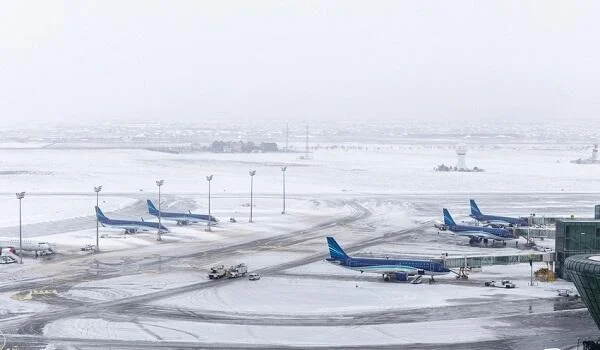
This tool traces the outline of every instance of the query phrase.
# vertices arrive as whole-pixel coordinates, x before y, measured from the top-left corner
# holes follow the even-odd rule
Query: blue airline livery
[[[150,215],[158,217],[160,212],[161,219],[176,221],[178,225],[186,225],[192,223],[200,223],[198,222],[207,223],[213,225],[217,223],[217,219],[212,216],[207,215],[203,214],[181,213],[160,211],[156,208],[151,200],[147,200],[148,211]]]
[[[470,216],[478,221],[490,224],[494,227],[517,226],[528,226],[528,222],[524,219],[508,217],[492,215],[486,215],[481,212],[476,203],[472,198],[470,201],[470,208],[471,212]]]
[[[451,271],[440,263],[432,260],[411,258],[399,259],[378,258],[352,257],[348,256],[335,240],[333,237],[327,237],[327,240],[330,256],[327,261],[337,264],[343,267],[362,272],[378,273],[382,274],[384,281],[397,280],[407,280],[407,276],[422,275],[438,275],[450,273]]]
[[[104,227],[115,227],[124,229],[126,233],[133,233],[141,231],[159,230],[163,232],[167,232],[169,231],[165,226],[155,222],[151,222],[141,221],[123,220],[111,219],[106,217],[100,209],[100,208],[96,206],[95,209],[98,220],[102,225]]]
[[[515,238],[512,233],[512,232],[504,228],[499,228],[463,225],[457,225],[447,209],[443,207],[444,225],[443,230],[447,229],[448,230],[455,233],[456,235],[469,237],[470,239],[469,243],[473,245],[482,241],[487,244],[490,239],[494,241],[502,241],[505,246],[506,244],[506,240],[511,240]]]

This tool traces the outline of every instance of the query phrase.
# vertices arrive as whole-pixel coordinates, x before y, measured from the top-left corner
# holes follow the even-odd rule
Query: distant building
[[[444,164],[439,165],[433,168],[435,171],[444,172],[452,172],[456,171],[461,172],[481,172],[485,170],[477,167],[468,168],[466,164],[466,160],[467,148],[465,144],[460,144],[456,147],[457,161],[457,166],[448,166]]]
[[[264,152],[278,152],[278,148],[277,143],[269,142],[262,142],[260,146],[261,150]]]

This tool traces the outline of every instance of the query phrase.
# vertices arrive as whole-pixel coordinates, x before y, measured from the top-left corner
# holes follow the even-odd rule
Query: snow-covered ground
[[[0,221],[0,228],[13,229],[18,223],[18,204],[14,196],[15,189],[29,192],[23,202],[24,237],[40,226],[49,230],[34,233],[37,240],[52,242],[61,255],[47,261],[26,256],[24,265],[0,266],[0,288],[8,293],[1,294],[0,314],[45,314],[48,320],[42,331],[47,338],[106,339],[183,341],[209,345],[220,343],[339,347],[349,346],[459,343],[501,339],[507,335],[494,330],[506,326],[508,321],[492,317],[397,322],[392,319],[381,324],[320,326],[301,324],[304,317],[347,317],[388,312],[419,312],[427,309],[511,301],[550,300],[556,296],[556,288],[573,288],[572,284],[562,281],[529,286],[529,264],[484,267],[482,272],[472,273],[470,281],[455,281],[454,275],[440,276],[437,284],[384,283],[378,275],[367,275],[335,266],[322,260],[328,253],[324,236],[333,235],[343,247],[374,241],[351,254],[448,256],[526,254],[523,241],[496,248],[470,247],[466,239],[432,229],[433,220],[441,217],[441,207],[449,207],[459,221],[466,217],[469,198],[481,198],[480,207],[488,213],[512,215],[564,215],[591,216],[600,188],[600,167],[568,163],[578,156],[568,149],[548,149],[525,144],[517,147],[474,147],[467,156],[467,164],[487,169],[482,173],[435,173],[434,165],[455,163],[454,149],[416,144],[345,149],[318,149],[311,160],[298,159],[297,154],[216,154],[206,153],[172,154],[144,150],[92,149],[65,150],[20,148],[3,150],[0,208],[6,215]],[[163,210],[207,212],[207,184],[205,176],[213,173],[211,211],[221,222],[209,233],[203,225],[180,226],[164,220],[171,231],[158,243],[154,232],[126,236],[118,229],[100,228],[100,255],[79,252],[79,248],[96,242],[93,186],[102,184],[101,205],[107,215],[115,218],[157,220],[149,217],[143,203],[147,197],[157,202],[155,180],[163,178]],[[91,308],[87,315],[84,307],[54,319],[42,301],[16,301],[9,296],[28,288],[29,284],[46,284],[60,290],[52,308],[81,303]],[[241,319],[270,320],[275,324],[203,322],[138,313],[145,307],[204,314],[235,313]],[[245,262],[253,270],[265,271],[261,280],[207,281],[209,265]],[[110,304],[132,301],[137,312],[120,320]],[[518,286],[514,289],[486,288],[478,281],[512,279]],[[254,178],[253,223],[249,223],[249,169],[258,170]],[[286,216],[282,214],[282,164],[286,164]],[[300,324],[277,324],[278,318],[299,318]],[[135,299],[163,291],[161,298]],[[554,241],[548,240],[542,243],[552,248]]]
[[[463,193],[582,192],[600,192],[600,166],[572,164],[568,161],[581,155],[569,149],[550,149],[531,144],[503,147],[485,146],[469,150],[466,165],[484,168],[484,173],[436,172],[432,168],[441,163],[456,164],[456,154],[452,144],[445,148],[416,145],[378,148],[376,144],[362,149],[318,149],[310,160],[299,159],[296,153],[272,153],[226,154],[202,153],[176,154],[155,152],[144,150],[91,150],[15,149],[3,150],[2,167],[8,171],[31,171],[31,174],[1,175],[0,192],[11,194],[18,190],[33,192],[92,192],[94,185],[103,184],[106,192],[156,192],[155,180],[161,178],[166,180],[164,192],[204,192],[208,189],[204,176],[214,174],[212,189],[214,194],[245,193],[250,189],[248,169],[255,169],[254,185],[256,193],[281,193],[282,177],[279,165],[287,164],[286,180],[288,194],[342,193],[347,194],[376,193]]]
[[[488,288],[454,281],[454,275],[439,276],[438,280],[452,283],[427,284],[385,283],[375,275],[362,275],[358,272],[341,268],[322,261],[308,266],[292,269],[290,276],[264,277],[259,282],[243,281],[239,283],[232,283],[217,289],[204,289],[165,299],[152,303],[161,306],[216,312],[220,310],[234,310],[239,313],[252,314],[302,315],[329,314],[340,315],[382,311],[414,309],[445,306],[470,302],[474,298],[494,299],[501,295],[510,299],[553,298],[557,296],[556,288],[574,288],[571,283],[561,281],[550,283],[540,283],[529,287],[529,264],[484,267],[483,272],[473,273],[472,278],[496,280],[511,279],[519,287],[514,289]],[[331,276],[330,280],[294,276],[299,273]],[[335,275],[356,277],[352,280],[336,280]]]
[[[419,343],[442,344],[490,340],[497,338],[492,329],[505,324],[491,319],[480,325],[469,319],[462,320],[419,322],[402,324],[366,325],[361,326],[325,327],[304,326],[300,327],[288,326],[261,326],[220,324],[185,321],[167,321],[156,319],[140,319],[136,322],[111,322],[96,318],[74,318],[55,322],[44,328],[44,335],[60,335],[66,337],[97,339],[118,339],[134,341],[167,341],[200,342],[209,344],[220,343],[242,345],[264,344],[279,345],[287,344],[298,347],[307,346],[340,347],[351,346],[401,345]]]

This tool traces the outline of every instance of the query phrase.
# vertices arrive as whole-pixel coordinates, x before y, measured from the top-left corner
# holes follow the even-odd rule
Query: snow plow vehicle
[[[211,267],[208,275],[209,279],[220,279],[225,277],[230,278],[236,278],[246,276],[248,270],[246,264],[242,263],[233,266],[227,267],[223,265],[216,265]]]

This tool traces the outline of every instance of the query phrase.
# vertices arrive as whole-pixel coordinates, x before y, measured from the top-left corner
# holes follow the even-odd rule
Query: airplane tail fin
[[[456,225],[456,224],[449,212],[446,208],[443,208],[444,224],[450,226],[452,226]]]
[[[476,216],[482,215],[482,213],[478,207],[475,201],[476,200],[471,199],[470,201],[470,205],[471,215]]]
[[[98,219],[106,219],[106,217],[98,206],[95,206],[96,215]]]
[[[154,215],[158,214],[158,211],[151,200],[149,198],[147,201],[147,205],[149,214]]]
[[[335,240],[333,237],[327,237],[327,241],[330,254],[332,259],[340,260],[345,259],[348,257],[348,256],[339,245]]]

